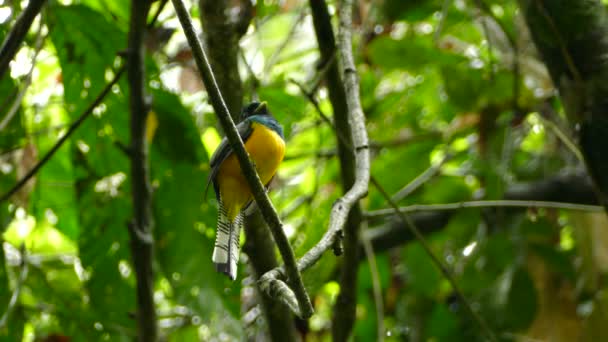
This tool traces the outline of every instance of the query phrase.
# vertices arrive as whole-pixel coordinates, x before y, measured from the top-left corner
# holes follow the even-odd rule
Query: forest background
[[[597,341],[608,335],[608,301],[605,282],[608,269],[608,110],[608,31],[606,1],[480,0],[363,0],[359,1],[277,0],[122,1],[118,0],[0,0],[0,244],[0,341],[152,341],[242,340],[377,341]],[[213,194],[205,195],[209,158],[226,132],[234,149],[238,149],[229,115],[238,123],[240,107],[253,100],[264,100],[286,131],[286,157],[267,197],[262,190],[255,194],[262,212],[248,217],[237,282],[215,272],[211,260],[218,209]],[[200,37],[211,69],[195,41]]]

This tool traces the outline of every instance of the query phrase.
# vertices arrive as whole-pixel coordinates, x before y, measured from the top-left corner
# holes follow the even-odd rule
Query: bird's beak
[[[253,113],[254,115],[266,111],[267,107],[267,103],[266,101],[262,101],[259,106],[255,109]]]

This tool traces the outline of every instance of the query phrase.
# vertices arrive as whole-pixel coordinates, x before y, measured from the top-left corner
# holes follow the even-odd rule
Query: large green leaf
[[[426,327],[426,334],[434,340],[441,341],[466,341],[460,327],[459,328],[458,316],[447,308],[445,304],[436,304],[428,319]]]
[[[62,70],[62,80],[64,87],[65,106],[72,117],[82,111],[100,91],[107,83],[106,74],[113,69],[118,52],[126,47],[126,35],[117,28],[114,23],[109,22],[103,14],[83,5],[77,5],[63,6],[55,4],[49,8],[48,17],[50,36],[57,52]]]
[[[501,277],[497,279],[495,290],[494,303],[497,313],[498,325],[505,329],[512,331],[521,331],[527,328],[531,324],[535,317],[537,309],[538,301],[535,287],[530,275],[526,269],[521,267],[514,267],[506,270]]]
[[[215,272],[211,259],[214,242],[216,215],[214,207],[203,197],[208,175],[208,160],[192,118],[177,96],[163,90],[154,90],[152,94],[154,99],[153,109],[158,119],[159,125],[151,146],[150,166],[152,174],[152,181],[157,187],[153,195],[157,254],[163,273],[173,288],[175,302],[192,308],[207,323],[215,322],[215,325],[236,336],[240,334],[235,318],[239,317],[239,304],[240,282],[231,282],[223,275]]]
[[[440,286],[441,274],[432,260],[423,247],[418,243],[413,243],[405,248],[403,255],[403,261],[406,267],[407,281],[410,289],[416,293],[423,296],[430,297],[436,296]]]
[[[90,300],[90,310],[99,317],[100,321],[106,328],[111,327],[124,329],[123,333],[134,332],[136,322],[128,317],[136,312],[136,302],[133,270],[130,265],[131,260],[128,230],[127,226],[131,218],[131,204],[128,193],[128,186],[120,186],[117,197],[114,191],[109,189],[99,192],[103,188],[97,185],[109,179],[94,182],[86,187],[79,200],[81,225],[83,229],[79,242],[80,259],[84,271],[88,274],[85,284],[86,292]],[[114,330],[103,330],[110,333],[113,338],[117,338],[122,335]],[[92,208],[102,208],[105,210],[89,210]],[[120,179],[125,180],[124,175]]]

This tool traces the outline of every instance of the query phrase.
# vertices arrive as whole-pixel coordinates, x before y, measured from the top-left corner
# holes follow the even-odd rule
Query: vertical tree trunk
[[[269,235],[269,229],[263,226],[266,224],[259,211],[255,211],[255,213],[246,217],[245,227],[246,237],[246,241],[243,250],[248,256],[252,267],[255,273],[255,279],[258,280],[265,273],[279,266],[274,251],[274,245],[273,241]],[[270,297],[256,286],[257,293],[266,319],[266,323],[271,340],[276,342],[285,341],[296,341],[296,331],[293,317],[288,308],[280,302]]]
[[[342,181],[342,187],[344,192],[351,188],[355,182],[355,154],[352,144],[351,128],[349,122],[344,84],[340,75],[336,55],[336,43],[326,2],[322,0],[310,0],[309,2],[312,12],[313,22],[321,56],[321,66],[329,64],[325,78],[331,104],[333,109],[334,127],[336,134]],[[344,254],[341,265],[340,290],[334,309],[332,327],[332,334],[334,341],[346,341],[350,335],[355,321],[355,312],[357,300],[357,283],[359,243],[359,229],[362,217],[360,205],[356,204],[351,210],[344,231]]]
[[[581,0],[577,1],[555,0],[518,0],[536,46],[542,57],[559,92],[571,124],[577,130],[581,151],[596,186],[597,197],[608,212],[608,151],[606,147],[608,143],[608,61],[608,21],[605,5],[599,0]]]
[[[247,12],[250,11],[251,5],[248,0],[243,2],[240,10],[243,15],[239,18],[242,22],[237,21],[229,16],[231,9],[229,5],[230,1],[222,0],[199,0],[201,23],[202,23],[205,49],[208,53],[208,57],[219,87],[229,110],[235,121],[238,119],[239,112],[242,106],[243,94],[243,88],[241,79],[238,70],[239,40],[243,32],[239,32],[239,28],[245,26],[245,30],[249,23],[250,17]]]
[[[146,20],[150,5],[149,0],[133,0],[131,7],[131,17],[128,41],[128,55],[127,68],[128,74],[131,117],[130,121],[131,141],[130,149],[131,165],[131,189],[133,200],[134,219],[129,225],[131,252],[136,276],[138,337],[139,341],[152,342],[156,341],[158,336],[156,314],[153,298],[154,278],[152,267],[153,262],[153,241],[152,234],[153,226],[151,206],[151,195],[149,179],[149,171],[148,148],[146,140],[146,118],[150,108],[146,102],[145,87],[145,59],[144,36],[146,28]]]

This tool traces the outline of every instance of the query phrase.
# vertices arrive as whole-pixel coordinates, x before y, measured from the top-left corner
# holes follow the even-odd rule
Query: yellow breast
[[[245,143],[245,147],[251,159],[254,163],[257,171],[263,184],[267,185],[278,170],[279,166],[283,159],[285,151],[285,144],[283,140],[277,133],[263,125],[255,122],[252,125],[252,132]],[[243,175],[239,164],[235,154],[231,154],[222,164],[218,173],[217,179],[219,183],[222,201],[227,210],[227,214],[230,220],[233,220],[243,207],[247,203],[252,200],[251,190]]]

